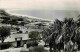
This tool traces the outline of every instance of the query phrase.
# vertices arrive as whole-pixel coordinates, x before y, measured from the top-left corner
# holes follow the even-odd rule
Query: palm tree
[[[52,52],[52,48],[57,49],[57,45],[55,41],[57,38],[57,37],[61,35],[62,30],[63,22],[57,19],[56,19],[52,27],[49,28],[44,31],[43,36],[44,38],[45,36],[46,41],[49,43],[50,48],[50,52]],[[46,39],[46,38],[47,38],[48,39]]]

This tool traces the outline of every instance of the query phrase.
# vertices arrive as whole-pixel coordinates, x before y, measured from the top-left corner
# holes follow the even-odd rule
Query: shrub
[[[29,52],[48,52],[43,48],[45,47],[39,46],[37,47],[33,47],[29,49]]]

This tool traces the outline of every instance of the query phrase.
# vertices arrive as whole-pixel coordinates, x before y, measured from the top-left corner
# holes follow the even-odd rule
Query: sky
[[[51,9],[56,10],[79,10],[80,8],[79,4],[80,6],[80,0],[0,0],[0,8],[5,9],[24,9],[31,10],[35,9],[39,10],[37,9],[42,10],[40,9],[45,10],[53,10]]]

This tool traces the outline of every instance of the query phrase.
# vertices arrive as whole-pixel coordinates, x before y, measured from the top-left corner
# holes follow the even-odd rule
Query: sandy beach
[[[25,18],[36,19],[44,20],[51,21],[55,21],[53,20],[46,19],[35,17],[31,16],[26,14],[26,15],[16,13],[12,13],[9,11],[20,10],[18,9],[14,9],[10,10],[4,10],[11,15],[22,16]]]

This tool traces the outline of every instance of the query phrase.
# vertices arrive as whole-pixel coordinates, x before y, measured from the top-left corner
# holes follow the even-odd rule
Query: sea
[[[19,9],[15,10],[9,10],[10,13],[22,15],[26,15],[35,17],[43,19],[52,20],[59,19],[60,20],[64,20],[64,18],[74,18],[72,19],[76,20],[80,17],[77,17],[80,15],[80,11],[76,10],[25,10],[27,9],[23,10],[17,10]]]

